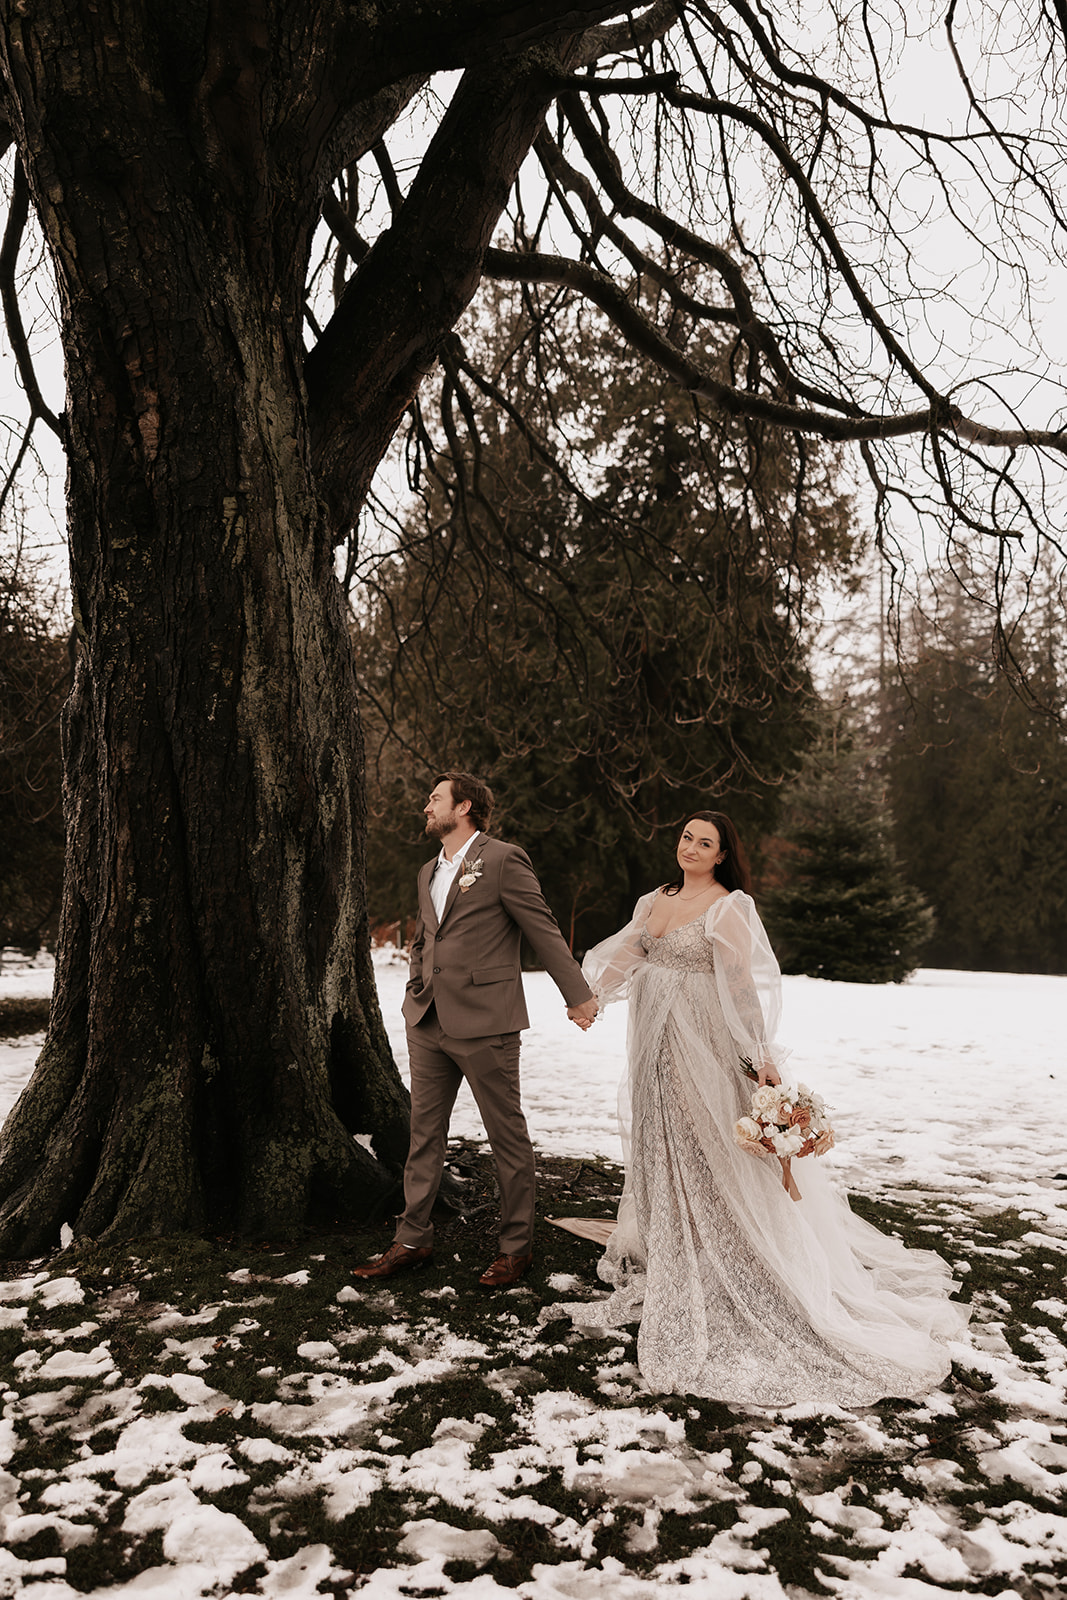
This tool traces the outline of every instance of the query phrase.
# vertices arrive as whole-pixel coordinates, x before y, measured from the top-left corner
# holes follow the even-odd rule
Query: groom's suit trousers
[[[443,1032],[434,1009],[408,1031],[411,1089],[411,1143],[404,1175],[405,1208],[396,1228],[396,1241],[415,1248],[432,1244],[431,1210],[442,1178],[450,1115],[462,1080],[468,1081],[482,1118],[495,1159],[501,1206],[499,1245],[501,1253],[528,1254],[532,1248],[535,1196],[535,1159],[521,1105],[519,1075],[520,1036],[518,1032],[467,1039],[456,1039]]]

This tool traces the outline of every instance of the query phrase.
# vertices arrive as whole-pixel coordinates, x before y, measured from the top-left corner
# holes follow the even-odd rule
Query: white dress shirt
[[[435,913],[439,923],[442,918],[446,901],[454,880],[461,868],[465,855],[477,836],[475,833],[462,846],[458,848],[450,861],[446,857],[443,844],[432,876],[430,886],[430,894]]]

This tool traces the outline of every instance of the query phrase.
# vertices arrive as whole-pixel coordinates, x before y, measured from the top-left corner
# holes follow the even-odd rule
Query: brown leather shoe
[[[492,1289],[509,1287],[519,1282],[527,1273],[532,1263],[533,1257],[531,1253],[520,1255],[501,1254],[478,1279],[479,1286]]]
[[[404,1271],[421,1268],[432,1259],[432,1249],[428,1247],[409,1247],[395,1241],[377,1260],[355,1267],[350,1271],[353,1277],[363,1280],[385,1279]]]

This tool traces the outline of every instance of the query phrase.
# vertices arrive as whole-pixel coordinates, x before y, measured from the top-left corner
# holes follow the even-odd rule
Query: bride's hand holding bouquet
[[[777,1157],[782,1166],[783,1185],[793,1199],[800,1199],[800,1194],[792,1177],[790,1163],[794,1157],[824,1154],[834,1146],[835,1139],[824,1100],[802,1084],[793,1089],[781,1084],[762,1083],[754,1092],[749,1114],[735,1124],[735,1142],[752,1155]]]

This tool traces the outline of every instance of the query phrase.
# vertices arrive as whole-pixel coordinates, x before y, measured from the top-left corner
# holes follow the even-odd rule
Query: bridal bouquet
[[[783,1168],[783,1185],[794,1198],[799,1198],[788,1167],[792,1158],[826,1153],[836,1143],[823,1098],[801,1084],[795,1090],[783,1085],[762,1085],[753,1094],[750,1112],[735,1124],[735,1139],[738,1145],[752,1154],[778,1156]]]

